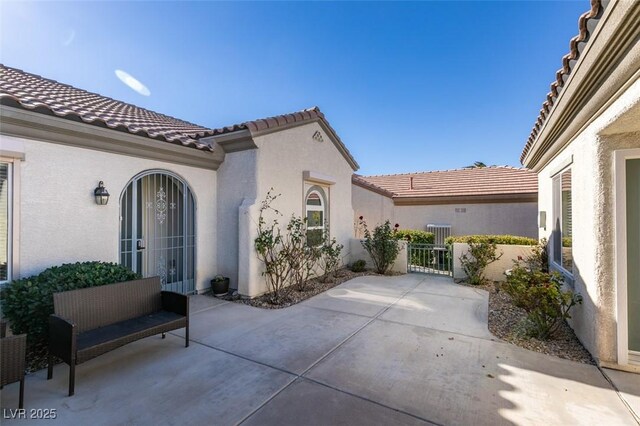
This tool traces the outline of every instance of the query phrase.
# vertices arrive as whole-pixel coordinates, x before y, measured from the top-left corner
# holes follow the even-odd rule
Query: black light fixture
[[[96,204],[101,205],[105,205],[108,203],[109,197],[110,194],[104,186],[104,182],[100,181],[97,188],[95,188],[94,192],[95,200]]]

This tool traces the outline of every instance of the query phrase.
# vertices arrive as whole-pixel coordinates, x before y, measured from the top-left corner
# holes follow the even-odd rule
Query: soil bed
[[[267,309],[279,309],[288,307],[294,305],[332,288],[356,277],[367,276],[383,276],[371,270],[367,270],[362,272],[354,272],[346,268],[338,270],[335,274],[335,277],[328,279],[327,282],[323,282],[323,277],[315,278],[307,282],[306,287],[304,291],[300,291],[294,288],[276,304],[272,303],[270,294],[266,294],[252,299],[245,299],[229,296],[224,299],[252,306]],[[386,275],[398,275],[400,274],[391,272]]]
[[[595,365],[594,361],[589,353],[582,345],[575,335],[573,329],[564,321],[551,339],[547,340],[542,340],[526,336],[523,329],[522,323],[526,316],[526,312],[522,309],[514,306],[509,295],[503,291],[499,291],[499,283],[489,283],[479,286],[472,287],[484,289],[489,292],[489,304],[488,327],[491,333],[501,339],[526,349],[578,362]],[[459,284],[471,286],[465,282]]]

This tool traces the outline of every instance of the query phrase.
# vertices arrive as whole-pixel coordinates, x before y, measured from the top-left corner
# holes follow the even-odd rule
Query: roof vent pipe
[[[414,184],[413,182],[414,178],[412,177],[410,177],[410,190],[413,190],[414,188]]]

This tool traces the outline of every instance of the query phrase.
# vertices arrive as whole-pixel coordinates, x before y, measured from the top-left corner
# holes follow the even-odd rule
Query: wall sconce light
[[[96,204],[101,205],[107,205],[109,199],[109,195],[110,195],[106,188],[104,186],[104,182],[100,181],[98,185],[99,186],[95,188],[94,192],[95,200]]]

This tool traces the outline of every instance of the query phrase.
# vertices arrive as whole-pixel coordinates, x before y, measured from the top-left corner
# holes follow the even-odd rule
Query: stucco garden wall
[[[361,239],[353,238],[350,241],[351,263],[361,259],[366,261],[366,268],[371,270],[374,266],[370,256],[363,246]],[[399,241],[400,251],[395,261],[390,270],[394,272],[406,273],[408,268],[408,264],[407,241]]]
[[[539,172],[539,209],[547,212],[546,229],[540,229],[540,237],[550,237],[553,228],[552,217],[552,177],[569,162],[572,171],[573,237],[573,288],[583,296],[584,302],[574,310],[570,322],[580,340],[596,359],[602,362],[615,364],[617,360],[615,238],[615,191],[613,154],[615,150],[640,147],[640,122],[625,116],[632,106],[637,106],[640,99],[640,81],[637,81],[598,118],[573,139],[568,146]],[[607,129],[615,125],[615,134],[607,134]]]
[[[406,206],[394,205],[390,198],[353,184],[353,204],[355,219],[363,215],[369,226],[382,223],[388,218],[393,224],[398,223],[402,229],[410,229],[425,230],[428,223],[452,225],[452,235],[491,234],[508,234],[536,238],[538,234],[537,223],[537,202],[517,203],[455,204]]]
[[[140,172],[151,169],[169,170],[181,176],[191,187],[197,201],[197,240],[196,269],[197,289],[206,287],[216,268],[215,228],[216,178],[215,171],[93,150],[0,135],[0,144],[4,146],[20,147],[24,150],[25,160],[20,163],[20,189],[15,201],[20,203],[19,234],[20,245],[19,256],[19,275],[23,277],[37,273],[51,266],[72,262],[94,260],[119,262],[119,197],[130,179]],[[95,203],[93,191],[101,179],[111,196],[108,205],[100,206]]]
[[[241,295],[255,297],[267,291],[264,278],[261,274],[262,266],[258,261],[254,245],[260,205],[269,190],[273,187],[273,194],[281,194],[272,206],[282,213],[278,220],[284,225],[292,215],[304,216],[306,191],[313,185],[326,186],[325,192],[329,200],[329,223],[331,236],[336,238],[339,243],[344,245],[343,254],[344,264],[349,261],[350,240],[354,234],[353,213],[351,198],[351,177],[353,170],[317,122],[303,125],[253,138],[256,144],[256,198],[246,197],[238,212],[240,228],[238,289]],[[306,171],[315,172],[336,182],[327,185],[313,181],[305,181],[302,174]],[[312,137],[317,130],[321,133],[323,141],[319,142]],[[274,214],[269,214],[267,218],[274,218]]]
[[[518,256],[525,258],[531,255],[533,250],[531,246],[517,245],[506,245],[500,244],[496,246],[496,254],[502,253],[502,257],[498,260],[488,265],[484,272],[485,278],[489,280],[502,282],[506,280],[505,271],[514,267],[514,261],[518,260]],[[453,279],[464,279],[466,276],[460,258],[463,254],[468,253],[469,247],[467,243],[453,243]]]

